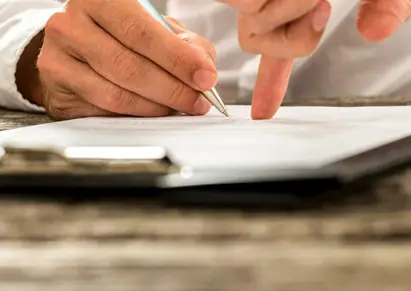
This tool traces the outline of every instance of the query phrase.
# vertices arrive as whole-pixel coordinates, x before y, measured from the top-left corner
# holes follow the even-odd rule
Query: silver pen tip
[[[215,108],[227,117],[229,117],[229,115],[226,107],[218,93],[214,87],[212,90],[204,92],[202,92],[205,97],[210,101]]]

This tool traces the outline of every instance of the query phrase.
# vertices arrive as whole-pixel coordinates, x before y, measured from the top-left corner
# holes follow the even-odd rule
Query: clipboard
[[[113,158],[113,153],[121,151],[119,147],[100,148],[98,153],[87,148],[67,148],[60,150],[46,148],[0,147],[0,187],[9,191],[28,191],[51,189],[64,189],[70,192],[74,189],[84,195],[89,195],[96,190],[101,194],[101,189],[115,189],[117,194],[126,189],[135,196],[151,196],[180,204],[221,205],[281,205],[286,208],[310,196],[343,189],[348,186],[399,171],[411,164],[411,136],[402,139],[318,168],[248,171],[244,170],[230,171],[224,169],[198,171],[184,165],[175,164],[166,149],[159,147],[134,147],[132,156],[123,155],[121,159]]]

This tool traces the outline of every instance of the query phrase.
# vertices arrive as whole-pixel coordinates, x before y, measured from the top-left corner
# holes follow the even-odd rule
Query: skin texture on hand
[[[156,20],[135,0],[70,0],[66,6],[66,11],[52,16],[46,26],[40,52],[37,59],[38,74],[42,90],[41,98],[33,98],[38,92],[28,92],[23,83],[19,87],[22,93],[30,99],[43,106],[51,117],[58,120],[92,116],[103,116],[124,115],[153,117],[170,115],[181,112],[192,115],[202,115],[210,111],[211,105],[199,92],[211,89],[217,83],[217,73],[214,62],[215,58],[214,48],[206,39],[185,30],[176,20],[168,19],[176,33],[172,33]],[[39,43],[33,41],[29,47],[39,50]],[[31,59],[36,55],[30,54]]]
[[[274,116],[281,104],[286,93],[294,59],[311,55],[315,50],[321,39],[323,32],[331,15],[331,6],[326,0],[219,0],[236,8],[239,15],[239,41],[243,49],[247,52],[262,55],[256,84],[253,97],[252,110],[251,114],[253,119],[268,119]],[[411,0],[362,0],[357,23],[358,31],[366,40],[376,42],[385,40],[394,33],[407,21],[411,14]]]

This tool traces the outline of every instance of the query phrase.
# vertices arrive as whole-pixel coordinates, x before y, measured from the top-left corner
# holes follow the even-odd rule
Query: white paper
[[[195,168],[267,168],[317,167],[399,139],[411,134],[411,106],[395,107],[357,107],[351,108],[329,107],[282,107],[272,120],[256,121],[250,120],[250,106],[229,106],[230,119],[213,110],[205,117],[180,116],[157,118],[86,118],[23,128],[0,132],[0,144],[24,144],[30,146],[65,147],[72,146],[164,146],[171,154],[171,158],[179,164],[191,166]]]

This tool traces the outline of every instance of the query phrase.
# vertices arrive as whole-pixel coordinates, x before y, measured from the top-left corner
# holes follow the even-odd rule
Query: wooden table
[[[78,202],[62,199],[61,193],[55,193],[47,199],[3,193],[0,205],[0,290],[32,291],[37,290],[85,290],[160,291],[234,290],[238,291],[263,290],[300,291],[381,290],[410,291],[411,285],[411,171],[405,170],[399,173],[350,190],[337,201],[324,197],[311,209],[291,212],[269,211],[248,211],[236,209],[194,209],[166,206],[129,199],[94,200]],[[45,116],[0,111],[0,130],[50,121]],[[379,104],[409,104],[408,99],[380,99]],[[336,102],[341,105],[360,105],[354,98]],[[329,100],[317,100],[313,105],[330,104]],[[362,99],[363,104],[377,104],[372,100]]]

